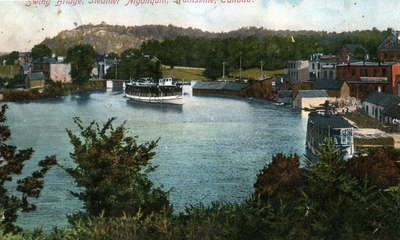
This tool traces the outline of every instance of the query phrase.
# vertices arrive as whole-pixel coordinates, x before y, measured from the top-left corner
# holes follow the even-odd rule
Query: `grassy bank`
[[[37,89],[21,90],[16,90],[6,91],[2,92],[3,96],[3,101],[22,101],[42,99],[49,98],[55,98],[67,95],[73,93],[83,91],[91,90],[104,89],[106,85],[104,81],[90,81],[84,84],[78,85],[69,83],[65,84],[59,83],[53,83],[45,86],[45,88],[41,90]]]
[[[386,132],[390,132],[391,131],[391,127],[388,125],[383,124],[375,119],[371,117],[370,117],[365,114],[361,112],[350,112],[352,113],[347,113],[343,116],[350,120],[356,123],[357,127],[360,128],[372,128],[379,129]]]
[[[283,74],[284,72],[284,70],[283,69],[275,70],[264,70],[262,73],[261,70],[258,68],[253,68],[251,69],[244,70],[241,72],[241,76],[242,78],[257,79],[262,75],[266,77],[271,77],[278,74]],[[239,78],[240,74],[239,70],[234,72],[230,74],[233,78]]]
[[[179,80],[196,81],[205,81],[209,80],[207,78],[203,76],[203,72],[206,70],[203,68],[181,67],[177,66],[172,69],[169,68],[169,66],[162,66],[162,73],[163,77],[171,77],[171,76]]]

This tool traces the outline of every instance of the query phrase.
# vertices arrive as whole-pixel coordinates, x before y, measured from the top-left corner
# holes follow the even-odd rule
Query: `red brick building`
[[[376,91],[380,91],[388,93],[394,95],[400,95],[398,90],[400,81],[400,63],[387,63],[365,62],[353,62],[355,63],[341,64],[337,66],[337,80],[343,81],[347,82],[350,88],[350,95],[359,99],[364,99],[371,93]]]

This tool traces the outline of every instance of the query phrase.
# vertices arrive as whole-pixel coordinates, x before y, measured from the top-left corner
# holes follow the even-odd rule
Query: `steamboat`
[[[125,85],[125,96],[131,99],[142,102],[155,103],[163,103],[176,104],[183,105],[182,89],[182,85],[178,84],[171,78],[151,79],[153,78],[142,78],[134,81],[131,81]]]

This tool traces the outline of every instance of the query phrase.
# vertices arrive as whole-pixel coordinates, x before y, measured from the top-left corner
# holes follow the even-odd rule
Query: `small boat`
[[[125,96],[131,99],[142,102],[155,103],[183,104],[182,85],[178,84],[171,78],[163,78],[156,80],[149,78],[142,78],[125,84]]]
[[[277,106],[281,106],[285,104],[281,102],[274,102],[276,103],[272,103]]]

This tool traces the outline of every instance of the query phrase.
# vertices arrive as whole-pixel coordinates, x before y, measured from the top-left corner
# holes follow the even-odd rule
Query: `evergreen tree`
[[[21,194],[18,195],[10,194],[5,185],[8,182],[12,182],[15,175],[20,175],[26,162],[30,159],[34,151],[31,149],[17,150],[16,146],[9,145],[5,142],[10,139],[11,135],[10,128],[6,125],[6,113],[7,105],[2,105],[0,113],[0,210],[1,214],[0,219],[0,228],[3,228],[5,232],[11,232],[20,230],[15,224],[18,211],[29,212],[35,210],[35,205],[28,200],[31,198],[37,198],[39,197],[44,184],[43,179],[48,170],[57,163],[55,156],[47,157],[38,163],[40,169],[34,172],[29,176],[17,180],[17,186],[16,190]]]
[[[154,171],[155,167],[151,165],[150,160],[156,155],[153,151],[156,146],[158,141],[153,141],[138,145],[136,137],[130,137],[126,136],[127,130],[123,124],[115,128],[112,125],[114,118],[108,120],[105,124],[101,126],[94,121],[85,127],[79,118],[75,118],[74,120],[80,131],[80,135],[75,135],[71,130],[67,130],[71,142],[75,150],[70,155],[72,159],[76,164],[76,168],[66,168],[67,172],[74,178],[78,186],[84,189],[82,192],[73,192],[72,194],[84,202],[85,209],[87,214],[94,217],[102,215],[106,217],[120,217],[124,215],[136,215],[139,211],[146,215],[153,212],[159,212],[163,210],[172,210],[168,200],[168,194],[161,189],[154,187],[152,182],[148,179],[148,174]]]

